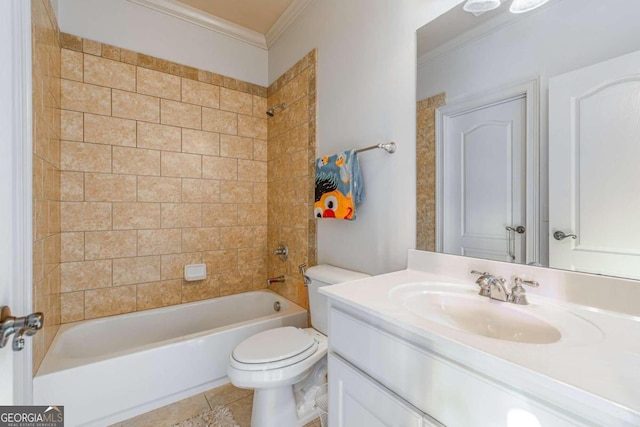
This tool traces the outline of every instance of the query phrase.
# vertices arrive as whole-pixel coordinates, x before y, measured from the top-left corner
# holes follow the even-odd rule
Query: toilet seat
[[[292,365],[306,359],[315,353],[318,348],[318,341],[311,335],[295,327],[282,327],[259,333],[247,339],[237,346],[231,354],[230,361],[231,366],[241,370],[254,371],[276,369]]]

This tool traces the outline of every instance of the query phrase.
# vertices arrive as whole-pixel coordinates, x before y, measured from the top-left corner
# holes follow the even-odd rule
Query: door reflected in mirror
[[[640,2],[633,0],[551,0],[544,6],[529,13],[514,15],[508,12],[508,0],[497,9],[476,17],[458,6],[418,30],[417,135],[417,245],[418,249],[640,279],[640,222],[635,219],[640,211],[640,168],[636,167],[640,152],[640,56],[640,28],[635,17],[640,16]]]

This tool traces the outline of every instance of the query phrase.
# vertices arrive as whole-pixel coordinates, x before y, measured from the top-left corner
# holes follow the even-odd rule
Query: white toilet
[[[312,328],[300,329],[293,327],[281,327],[256,334],[239,344],[231,354],[227,372],[231,382],[237,387],[255,389],[254,394],[251,427],[297,427],[302,426],[317,416],[314,410],[314,394],[318,387],[326,382],[327,364],[327,298],[318,292],[318,287],[369,277],[368,275],[326,265],[319,265],[308,269],[306,273],[311,280],[308,291]]]

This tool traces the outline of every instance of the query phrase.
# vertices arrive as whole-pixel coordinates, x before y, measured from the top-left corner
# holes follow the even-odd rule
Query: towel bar
[[[390,142],[385,144],[382,143],[368,147],[356,150],[356,153],[358,153],[375,149],[383,149],[389,153],[391,154],[395,152],[396,150],[396,143],[394,142]]]

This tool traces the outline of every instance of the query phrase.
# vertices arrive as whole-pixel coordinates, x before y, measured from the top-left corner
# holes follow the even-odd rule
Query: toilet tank
[[[370,277],[370,275],[340,268],[325,264],[312,267],[306,271],[306,275],[312,280],[308,287],[309,311],[310,309],[312,327],[324,334],[327,335],[328,331],[327,317],[328,305],[328,301],[326,296],[319,293],[318,289],[323,286],[332,285],[349,281]]]

